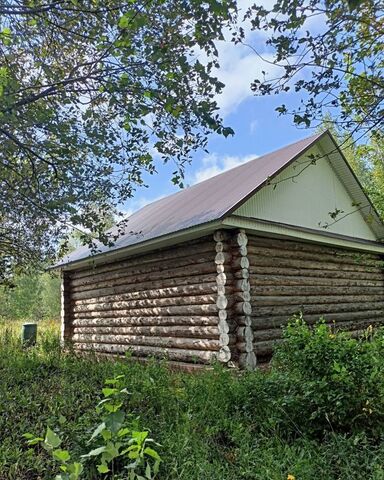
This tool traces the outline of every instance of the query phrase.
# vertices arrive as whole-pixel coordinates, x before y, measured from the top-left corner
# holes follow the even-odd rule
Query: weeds
[[[194,375],[168,370],[165,364],[154,360],[148,363],[98,361],[94,357],[79,358],[60,352],[57,340],[57,329],[40,329],[38,345],[29,349],[22,349],[18,336],[8,329],[0,334],[0,480],[52,480],[56,474],[58,463],[44,447],[27,445],[22,435],[26,432],[44,432],[48,426],[61,440],[60,448],[70,453],[70,462],[79,461],[84,453],[102,446],[103,438],[96,435],[91,446],[89,442],[103,413],[95,410],[95,405],[104,399],[109,389],[127,389],[129,394],[122,394],[121,409],[130,414],[127,428],[133,431],[131,421],[139,416],[141,424],[151,429],[150,435],[161,443],[161,463],[158,477],[162,480],[286,480],[290,474],[297,480],[365,478],[375,480],[383,480],[384,447],[381,441],[384,430],[382,415],[382,382],[383,354],[381,332],[369,336],[368,346],[320,326],[313,331],[304,325],[293,325],[287,332],[287,338],[277,355],[273,368],[267,373],[256,372],[239,374],[216,366],[210,371]],[[97,473],[97,465],[102,465],[101,456],[96,461],[82,459],[85,466],[81,480],[111,479],[111,472]],[[122,385],[104,385],[105,378],[114,378],[122,374]],[[365,410],[367,397],[375,406],[375,414]],[[363,421],[351,415],[355,410],[361,413]],[[362,372],[367,379],[360,379]]]

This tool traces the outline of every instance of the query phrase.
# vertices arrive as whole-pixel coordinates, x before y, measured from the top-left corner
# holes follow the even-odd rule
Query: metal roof
[[[120,235],[112,247],[99,244],[97,253],[95,257],[104,253],[126,248],[153,239],[218,220],[222,219],[229,215],[273,177],[300,156],[324,136],[332,138],[328,131],[309,137],[262,156],[166,197],[149,204],[131,215],[128,219],[126,226],[126,233]],[[92,255],[88,247],[81,247],[62,259],[56,267],[83,260]],[[361,192],[361,188],[355,178],[358,188]]]

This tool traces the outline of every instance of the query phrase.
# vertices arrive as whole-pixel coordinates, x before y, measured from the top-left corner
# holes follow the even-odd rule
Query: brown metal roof
[[[127,233],[121,235],[112,248],[100,244],[98,254],[124,248],[176,232],[224,218],[235,210],[268,181],[302,154],[324,135],[329,133],[326,132],[314,135],[248,162],[176,193],[156,201],[144,207],[129,217],[126,228]],[[90,256],[90,250],[86,247],[81,247],[62,259],[56,267],[82,260]]]

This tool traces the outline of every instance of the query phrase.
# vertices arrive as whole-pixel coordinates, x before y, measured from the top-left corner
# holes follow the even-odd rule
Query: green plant
[[[83,465],[79,462],[70,462],[71,456],[68,450],[64,450],[59,448],[62,442],[61,438],[52,430],[48,426],[47,428],[45,438],[39,437],[35,437],[32,433],[27,433],[23,435],[27,440],[29,446],[40,444],[48,451],[51,452],[53,459],[60,463],[60,469],[62,473],[56,475],[55,480],[77,480],[80,478],[83,471]]]
[[[84,470],[84,463],[91,460],[97,460],[97,471],[101,474],[110,474],[112,479],[123,478],[129,480],[153,480],[158,473],[161,458],[153,446],[161,446],[148,436],[148,431],[139,431],[138,426],[138,418],[130,419],[122,409],[124,402],[124,396],[130,392],[124,387],[124,374],[105,381],[106,386],[102,390],[104,398],[99,402],[96,408],[98,414],[102,417],[102,421],[95,429],[88,443],[94,447],[88,453],[81,455],[81,462],[70,462],[72,457],[69,451],[59,448],[63,439],[47,426],[45,438],[37,437],[27,432],[23,435],[26,439],[29,446],[40,444],[51,453],[54,460],[59,462],[61,473],[56,476],[56,480],[79,480]]]
[[[374,436],[383,430],[384,419],[384,355],[383,330],[373,333],[371,326],[363,336],[354,338],[350,334],[338,331],[336,327],[328,325],[322,320],[312,327],[306,324],[302,318],[296,317],[287,327],[284,332],[284,342],[278,347],[273,361],[274,371],[269,380],[278,393],[273,400],[275,409],[282,412],[285,419],[281,418],[278,423],[291,424],[296,431],[322,435],[328,431],[346,433],[362,431]]]

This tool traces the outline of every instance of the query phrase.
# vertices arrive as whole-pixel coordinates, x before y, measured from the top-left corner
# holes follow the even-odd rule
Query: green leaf
[[[61,440],[59,436],[48,427],[47,428],[46,435],[44,441],[45,445],[50,449],[58,448],[61,443]]]
[[[111,433],[117,433],[120,429],[123,423],[125,416],[124,412],[120,411],[116,411],[108,415],[105,420],[106,428],[107,428],[113,432]]]
[[[362,0],[346,0],[348,1],[348,5],[350,10],[351,11],[355,10],[362,2]]]
[[[70,455],[68,451],[67,450],[57,449],[53,451],[53,457],[58,460],[62,462],[67,462],[69,459],[70,461]]]
[[[75,462],[74,463],[68,466],[68,470],[71,474],[75,476],[71,478],[78,478],[83,471],[83,466],[81,463]]]
[[[95,438],[104,430],[105,430],[106,426],[104,422],[100,423],[93,433],[89,441],[90,442]]]
[[[36,437],[32,434],[30,433],[26,433],[22,435],[26,440],[27,438],[27,444],[31,446],[39,443],[45,440],[41,437]]]
[[[93,456],[97,456],[106,451],[107,447],[106,446],[103,446],[99,447],[90,451],[88,454],[82,455],[82,458],[92,457]]]
[[[99,473],[108,473],[110,470],[107,465],[103,464],[101,464],[97,466],[97,469]]]
[[[146,447],[144,451],[144,453],[150,456],[156,460],[160,461],[161,459],[161,458],[157,452],[151,448],[150,447]]]
[[[105,397],[109,397],[117,393],[118,393],[118,389],[114,388],[104,388],[103,387],[102,392]]]
[[[118,431],[118,437],[122,437],[130,434],[131,430],[128,428],[123,428]]]
[[[67,419],[62,415],[59,416],[59,421],[60,425],[63,425],[67,423]]]
[[[104,383],[107,384],[115,384],[117,383],[124,378],[125,378],[125,376],[124,374],[120,374],[111,379],[106,379]]]
[[[151,471],[151,466],[148,462],[145,470],[145,474],[146,478],[150,480],[152,478]]]

